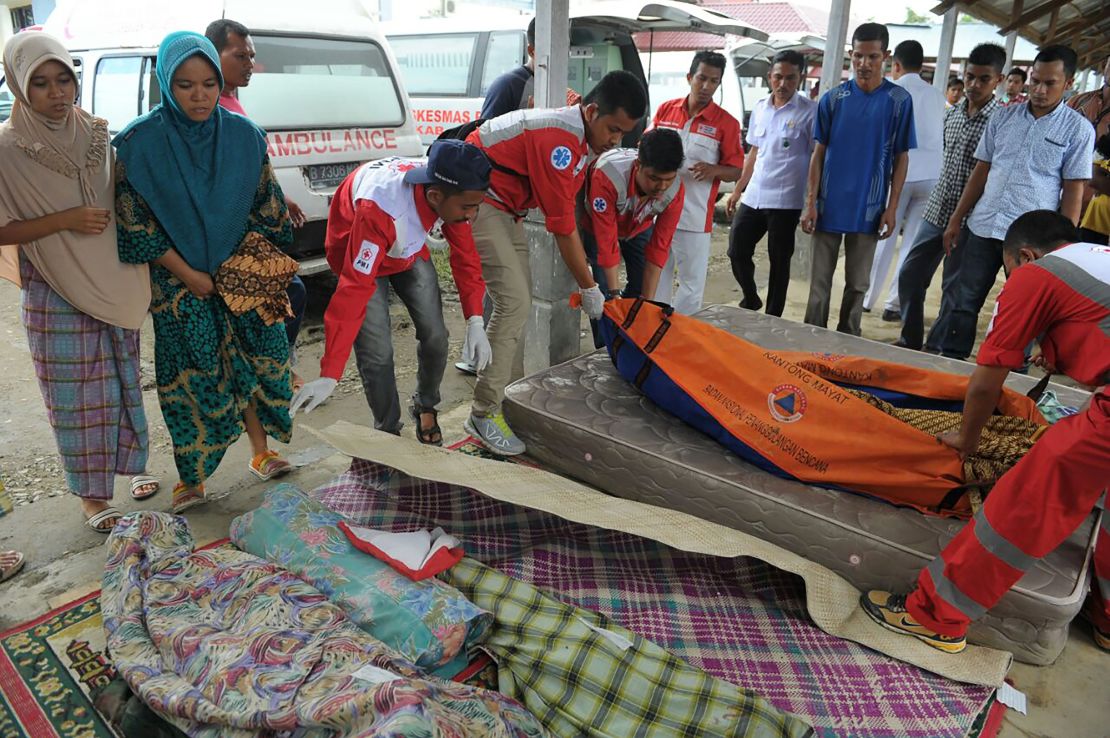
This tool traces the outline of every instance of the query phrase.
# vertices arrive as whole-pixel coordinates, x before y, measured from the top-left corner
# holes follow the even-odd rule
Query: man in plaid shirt
[[[965,79],[965,97],[960,103],[948,109],[944,123],[944,148],[942,172],[927,203],[923,222],[897,278],[902,322],[901,336],[894,345],[922,350],[925,294],[939,264],[944,258],[943,292],[940,310],[925,343],[926,351],[939,352],[948,314],[951,310],[963,252],[960,244],[945,255],[943,233],[977,161],[973,156],[990,117],[1001,106],[993,93],[1001,81],[1006,55],[1002,47],[995,44],[981,44],[970,53]]]

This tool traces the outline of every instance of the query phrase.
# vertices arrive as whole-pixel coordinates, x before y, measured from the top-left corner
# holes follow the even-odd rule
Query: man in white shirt
[[[781,316],[784,310],[796,233],[804,198],[809,162],[814,148],[813,129],[818,103],[796,92],[806,70],[806,60],[798,51],[780,51],[774,58],[768,75],[771,91],[769,98],[757,102],[749,122],[747,140],[750,145],[739,182],[728,199],[727,212],[733,218],[728,251],[733,273],[744,295],[740,307],[758,311],[763,306],[754,278],[753,253],[758,242],[767,234],[770,269],[766,306],[767,315]]]
[[[915,243],[918,230],[923,218],[926,204],[938,180],[943,156],[943,126],[946,102],[943,93],[919,77],[924,57],[921,43],[909,39],[898,44],[893,53],[892,77],[894,82],[910,93],[913,103],[913,114],[917,140],[917,148],[910,150],[905,184],[898,205],[896,223],[902,224],[902,248],[897,248],[898,235],[897,230],[877,245],[870,278],[870,287],[864,298],[864,310],[870,311],[881,295],[896,249],[898,256],[881,319],[892,323],[901,320],[897,277],[911,245]]]
[[[684,143],[684,165],[679,174],[685,191],[683,212],[671,243],[671,250],[656,290],[655,300],[671,304],[679,314],[691,315],[701,309],[708,267],[715,204],[720,183],[739,180],[744,156],[740,123],[712,100],[729,65],[724,56],[714,51],[699,51],[693,58],[687,79],[691,91],[686,97],[664,102],[655,113],[651,128],[671,128],[678,133]],[[679,285],[676,291],[673,286],[676,273]]]

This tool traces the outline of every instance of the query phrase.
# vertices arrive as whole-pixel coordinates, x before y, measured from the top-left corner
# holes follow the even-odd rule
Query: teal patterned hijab
[[[174,32],[165,37],[159,47],[156,70],[162,103],[126,127],[113,141],[129,182],[145,200],[183,258],[192,268],[211,274],[236,250],[245,234],[266,154],[265,134],[250,121],[217,105],[210,117],[201,123],[190,120],[174,99],[172,83],[174,74],[187,59],[200,55],[213,66],[222,89],[223,82],[218,55],[210,40],[194,32]]]

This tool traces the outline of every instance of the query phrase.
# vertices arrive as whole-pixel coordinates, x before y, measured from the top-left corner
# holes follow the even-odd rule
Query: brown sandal
[[[438,410],[434,408],[426,407],[419,405],[414,402],[410,407],[411,414],[416,424],[416,435],[420,443],[427,445],[443,446],[443,434],[438,422]],[[430,413],[433,417],[432,426],[428,428],[421,427],[421,415]]]

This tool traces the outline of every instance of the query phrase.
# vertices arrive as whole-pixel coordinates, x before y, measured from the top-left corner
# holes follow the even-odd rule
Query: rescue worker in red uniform
[[[1110,479],[1110,361],[1110,247],[1079,242],[1072,222],[1055,212],[1040,210],[1021,215],[1009,229],[1003,244],[1003,259],[1008,281],[998,298],[993,318],[977,358],[978,366],[969,383],[960,430],[937,438],[965,457],[977,448],[982,428],[995,409],[1007,374],[1023,365],[1025,348],[1036,338],[1042,351],[1037,363],[1095,389],[1080,413],[1059,421],[1045,432],[1023,459],[997,482],[981,509],[919,577],[916,589],[909,596],[880,591],[865,592],[860,601],[865,612],[886,629],[910,635],[951,654],[964,650],[969,623],[985,614],[1035,562],[1063,543],[1099,504]],[[1095,549],[1096,588],[1090,613],[1099,647],[1110,649],[1110,523],[1104,514]]]
[[[630,293],[623,296],[654,298],[660,275],[669,255],[671,242],[683,211],[685,188],[677,173],[684,160],[682,139],[670,129],[654,129],[643,136],[637,149],[615,149],[605,153],[589,166],[583,201],[585,217],[580,218],[587,250],[597,267],[595,275],[609,297],[620,297],[618,269],[622,255],[626,257]],[[634,255],[626,252],[626,244],[651,229],[651,234]],[[637,264],[628,263],[628,256],[638,260]]]
[[[602,154],[588,169],[579,216],[583,242],[596,279],[607,299],[642,296],[652,300],[670,252],[671,242],[683,210],[685,188],[677,173],[684,159],[683,142],[674,130],[656,129],[644,134],[637,149],[626,148],[614,149]],[[623,256],[628,281],[623,291],[619,287],[619,266]],[[590,319],[595,346],[600,348],[602,344],[596,320]]]
[[[636,76],[620,70],[606,74],[589,94],[589,103],[555,109],[517,110],[485,122],[466,138],[485,153],[492,165],[491,181],[484,204],[473,225],[474,239],[481,259],[483,274],[494,308],[488,328],[494,358],[478,376],[471,411],[465,423],[467,430],[490,450],[499,455],[518,455],[526,448],[505,422],[501,409],[505,386],[512,380],[523,376],[523,332],[531,311],[531,276],[528,245],[522,221],[529,209],[539,207],[565,263],[579,287],[583,310],[594,320],[601,315],[604,298],[591,273],[575,221],[575,203],[584,178],[590,153],[600,154],[619,145],[624,135],[633,131],[647,110],[647,93]]]
[[[354,344],[358,368],[377,429],[398,435],[402,427],[394,372],[388,301],[390,289],[405,303],[416,329],[418,362],[417,385],[410,412],[417,423],[417,438],[423,443],[439,445],[443,442],[436,409],[448,351],[448,336],[443,317],[437,277],[426,242],[445,239],[449,247],[451,268],[467,323],[463,354],[481,368],[491,359],[491,349],[482,324],[482,302],[485,286],[470,227],[489,185],[490,163],[475,146],[456,140],[435,141],[426,161],[397,159],[370,162],[349,174],[332,199],[325,240],[326,257],[339,282],[325,313],[325,348],[319,379],[307,383],[292,400],[292,414],[303,404],[308,413],[333,393]]]

